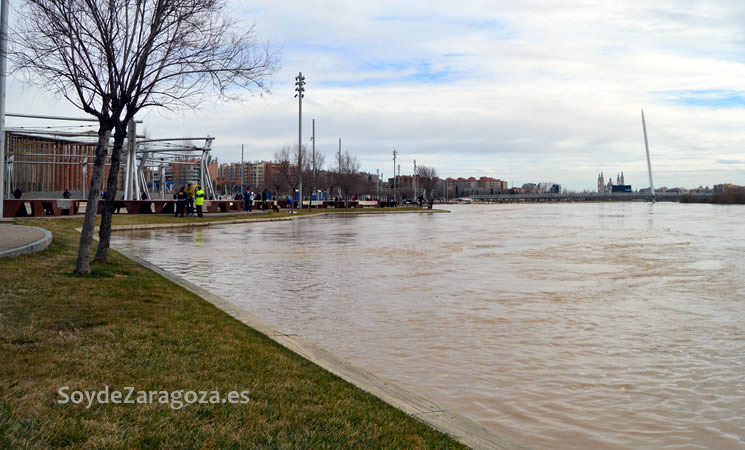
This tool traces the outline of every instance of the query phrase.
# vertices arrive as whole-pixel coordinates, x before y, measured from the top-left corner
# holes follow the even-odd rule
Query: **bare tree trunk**
[[[103,264],[107,263],[108,250],[110,246],[111,226],[117,189],[121,157],[124,139],[126,135],[126,124],[123,131],[117,127],[114,139],[114,146],[112,152],[110,169],[107,181],[106,194],[99,232],[99,241],[97,251],[95,257],[95,262]]]
[[[81,233],[78,255],[75,272],[81,274],[90,274],[90,249],[94,231],[97,212],[98,202],[101,196],[100,188],[105,166],[105,161],[111,129],[101,123],[98,133],[98,141],[96,149],[96,154],[93,167],[91,184],[87,201],[86,212]]]

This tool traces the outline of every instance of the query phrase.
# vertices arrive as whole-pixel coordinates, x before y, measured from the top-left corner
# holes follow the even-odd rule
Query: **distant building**
[[[729,183],[725,184],[722,184],[714,185],[712,190],[716,193],[722,193],[739,188],[741,187],[736,185]]]
[[[189,184],[200,184],[200,159],[192,157],[177,157],[175,161],[166,165],[165,170],[165,182],[170,184],[172,183],[181,186]],[[209,162],[207,167],[211,179],[216,180],[219,172],[217,160]]]
[[[481,177],[477,179],[474,177],[464,178],[448,178],[444,180],[446,187],[449,196],[491,195],[500,194],[508,191],[509,187],[507,182],[502,180],[489,177]]]
[[[542,182],[537,185],[536,191],[542,193],[561,193],[561,185],[551,182]]]
[[[606,184],[603,172],[598,175],[597,184],[598,188],[597,193],[621,192],[625,191],[620,191],[614,190],[614,185],[613,178],[610,176]],[[623,172],[619,172],[621,173],[617,173],[616,181],[615,185],[625,185],[625,181]]]

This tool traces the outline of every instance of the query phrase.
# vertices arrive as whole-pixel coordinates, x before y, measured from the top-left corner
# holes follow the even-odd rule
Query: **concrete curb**
[[[450,211],[444,210],[429,210],[425,211],[390,211],[356,212],[343,211],[335,212],[324,212],[315,214],[296,216],[290,216],[252,219],[248,218],[232,220],[196,222],[174,223],[152,224],[112,225],[112,232],[117,231],[134,231],[154,229],[181,228],[234,224],[285,221],[296,220],[335,215],[357,215],[364,216],[369,215],[392,214],[420,214],[443,213],[450,213]],[[80,233],[83,227],[79,227],[74,229]],[[98,232],[100,227],[96,226],[93,232]]]
[[[135,231],[155,229],[183,228],[212,226],[232,224],[242,224],[266,222],[288,221],[325,215],[323,213],[309,216],[264,218],[258,219],[247,219],[220,221],[202,222],[169,223],[159,224],[145,224],[123,225],[112,225],[112,232],[119,231]],[[93,233],[100,232],[100,227],[96,226]],[[82,232],[82,226],[74,229],[79,232]],[[93,238],[97,241],[97,235]]]
[[[29,227],[41,231],[44,235],[41,239],[16,248],[0,251],[0,258],[11,258],[26,254],[30,254],[40,252],[46,249],[51,243],[53,239],[53,236],[51,232],[45,229],[37,227]]]
[[[490,430],[455,412],[449,410],[436,403],[384,380],[319,347],[295,335],[288,334],[268,322],[214,294],[125,250],[112,247],[117,252],[149,269],[209,302],[244,324],[260,332],[279,344],[337,376],[437,430],[447,434],[464,445],[474,449],[523,449],[527,448],[510,438]]]
[[[323,212],[315,214],[295,216],[289,216],[253,219],[248,218],[232,220],[203,222],[170,223],[160,224],[112,225],[112,232],[117,231],[134,231],[154,229],[181,228],[235,224],[285,221],[305,219],[336,215],[360,215],[358,216],[389,214],[414,214],[437,213],[450,213],[450,211],[444,210],[429,210],[425,211],[390,211],[356,212],[343,211],[335,212]],[[100,227],[96,226],[94,232],[98,232]],[[75,228],[79,233],[82,228]]]
[[[277,217],[273,218],[247,219],[226,220],[224,221],[198,222],[176,223],[154,224],[120,225],[112,225],[112,231],[133,231],[153,229],[172,228],[202,227],[215,225],[249,223],[251,223],[285,221],[296,219],[295,217]],[[99,227],[95,226],[95,232],[99,231]]]

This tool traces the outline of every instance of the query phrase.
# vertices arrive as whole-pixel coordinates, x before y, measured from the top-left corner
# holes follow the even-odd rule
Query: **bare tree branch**
[[[257,44],[253,26],[239,33],[236,20],[225,14],[225,0],[24,0],[13,28],[10,55],[17,71],[26,75],[28,79],[60,94],[76,107],[99,120],[99,135],[116,130],[114,148],[120,148],[129,122],[142,108],[156,106],[172,109],[196,107],[213,93],[226,100],[236,99],[247,89],[268,93],[265,81],[277,68],[277,58],[265,47]],[[93,172],[100,185],[91,187],[76,271],[89,274],[88,256],[100,190],[107,148],[97,151]],[[110,220],[117,178],[110,176],[102,224]],[[103,256],[97,260],[105,261],[108,239],[106,227],[101,227]]]

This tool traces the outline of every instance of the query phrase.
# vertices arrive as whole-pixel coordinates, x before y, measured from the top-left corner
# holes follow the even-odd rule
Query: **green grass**
[[[358,447],[367,448],[445,448],[462,447],[456,442],[289,351],[205,301],[113,251],[108,265],[94,266],[92,277],[72,275],[78,245],[80,219],[26,219],[18,223],[46,228],[54,233],[54,240],[46,252],[0,261],[0,448],[96,447],[117,448],[143,447],[320,448]],[[177,410],[161,404],[95,404],[88,410],[82,405],[58,404],[60,386],[69,386],[70,390],[102,390],[106,384],[114,391],[130,385],[138,390],[250,391],[248,404],[193,404]],[[169,222],[172,217],[116,216],[113,224]]]

